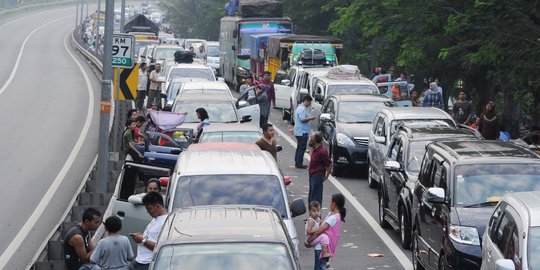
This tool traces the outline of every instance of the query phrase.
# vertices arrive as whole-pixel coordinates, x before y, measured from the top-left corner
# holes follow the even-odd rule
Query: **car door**
[[[380,178],[383,172],[383,163],[385,155],[387,152],[387,144],[390,144],[389,139],[385,139],[385,142],[380,142],[375,144],[375,153],[373,153],[374,160],[372,160],[374,171],[374,176],[378,179]],[[386,133],[387,133],[386,122],[386,117],[381,116],[377,124],[375,135],[378,136],[387,138]]]
[[[170,177],[171,169],[128,162],[125,162],[119,176],[118,189],[112,198],[116,201],[113,202],[112,214],[117,216],[122,219],[123,227],[120,234],[127,236],[131,233],[138,232],[143,232],[151,219],[141,201],[142,195],[145,191],[145,184],[150,178]],[[130,196],[140,194],[137,198]],[[132,246],[136,248],[133,241]]]
[[[523,240],[519,232],[523,230],[523,225],[516,210],[507,204],[502,211],[502,216],[498,218],[497,222],[494,222],[494,227],[489,237],[492,244],[487,244],[486,251],[487,269],[496,269],[495,264],[498,259],[508,259],[513,261],[516,269],[521,269],[521,254],[520,245]]]
[[[384,178],[381,182],[386,189],[386,193],[388,205],[388,209],[391,211],[390,215],[397,223],[398,219],[398,203],[400,195],[401,190],[405,184],[402,181],[402,177],[399,176],[400,172],[385,170],[384,169],[382,174]],[[401,137],[397,136],[393,141],[389,150],[386,156],[387,156],[385,160],[393,161],[397,161],[401,164],[401,168],[403,168],[402,155],[403,157],[403,142]]]
[[[294,84],[297,74],[297,69],[291,68],[286,78],[289,80],[289,85],[284,85],[280,82],[284,79],[277,73],[274,82],[275,95],[276,99],[275,104],[275,108],[289,108],[289,99],[294,88]]]
[[[504,211],[508,204],[504,201],[498,204],[489,220],[483,240],[482,247],[482,256],[483,260],[481,269],[485,270],[488,269],[495,270],[495,261],[500,258],[496,253],[495,249],[497,249],[496,242],[495,243],[496,232],[501,221],[503,217]]]
[[[447,203],[431,203],[431,213],[428,217],[430,224],[428,225],[430,229],[427,232],[427,237],[433,251],[440,254],[440,252],[443,248],[443,241],[448,237],[447,233],[447,229],[449,226],[448,222],[450,222],[450,213],[451,209]],[[447,180],[448,164],[437,155],[433,157],[435,164],[433,176],[433,187],[445,189],[446,201],[448,201],[449,196],[451,196],[447,187]],[[430,264],[436,268],[438,264],[439,258],[435,256],[430,256]]]
[[[424,157],[418,182],[415,188],[414,194],[415,198],[415,206],[414,206],[417,225],[418,237],[418,249],[424,252],[418,252],[419,258],[420,260],[429,266],[430,250],[429,238],[431,227],[431,217],[432,205],[426,201],[425,194],[428,188],[433,186],[432,176],[436,167],[435,161],[433,158],[431,151],[427,151]]]
[[[336,123],[335,125],[336,118],[335,111],[335,105],[336,103],[334,99],[329,99],[325,102],[324,113],[329,113],[331,117],[330,121],[321,122],[322,129],[321,131],[323,134],[324,139],[331,145],[333,145],[333,144],[335,136]],[[333,148],[333,146],[329,147]]]

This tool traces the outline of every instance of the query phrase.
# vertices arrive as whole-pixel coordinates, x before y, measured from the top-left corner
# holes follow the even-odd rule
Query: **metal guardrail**
[[[20,12],[33,9],[37,9],[41,8],[59,6],[74,3],[76,2],[74,0],[70,0],[68,1],[57,1],[53,2],[36,4],[26,5],[20,7],[12,8],[4,10],[0,10],[0,16],[18,12]]]

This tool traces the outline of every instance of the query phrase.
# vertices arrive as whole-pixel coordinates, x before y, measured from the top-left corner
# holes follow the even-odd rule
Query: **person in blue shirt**
[[[303,164],[303,158],[306,148],[307,148],[308,136],[311,131],[311,126],[310,121],[314,120],[316,117],[311,115],[309,108],[313,98],[309,95],[307,95],[302,98],[302,103],[298,105],[294,115],[295,119],[294,134],[297,140],[297,146],[295,156],[295,167],[304,169],[308,167]]]

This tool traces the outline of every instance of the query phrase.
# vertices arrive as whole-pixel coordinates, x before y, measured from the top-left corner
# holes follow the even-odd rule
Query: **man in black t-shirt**
[[[64,241],[64,250],[65,262],[68,270],[78,270],[84,266],[84,269],[98,269],[100,268],[90,262],[90,258],[95,248],[94,244],[92,241],[90,231],[96,231],[101,223],[101,213],[97,210],[93,208],[87,208],[83,213],[82,218],[82,222],[78,224],[67,232]]]
[[[455,121],[459,124],[463,124],[467,125],[470,119],[472,112],[472,107],[470,103],[466,99],[466,94],[464,90],[460,90],[458,98],[458,101],[454,103],[453,108],[453,113],[452,115]]]

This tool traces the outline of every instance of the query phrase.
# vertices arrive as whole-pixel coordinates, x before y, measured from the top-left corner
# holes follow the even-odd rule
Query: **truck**
[[[240,1],[238,8],[238,13],[231,15],[228,14],[221,19],[220,24],[220,70],[225,81],[233,86],[237,91],[246,78],[251,77],[251,49],[253,40],[248,36],[259,34],[269,34],[274,33],[293,34],[293,23],[290,18],[282,16],[282,10],[279,2],[271,1]]]
[[[327,36],[301,35],[277,35],[268,37],[268,48],[265,61],[267,66],[267,71],[271,72],[273,77],[280,71],[284,71],[281,73],[286,73],[289,68],[294,65],[300,64],[306,67],[311,66],[321,67],[322,66],[334,66],[339,65],[338,59],[343,48],[343,43],[341,39]],[[299,61],[303,54],[308,54],[313,55],[319,54],[323,56],[322,61],[304,61]],[[314,58],[308,57],[312,60]]]
[[[157,25],[145,16],[141,14],[139,14],[131,20],[126,23],[124,29],[125,33],[131,34],[135,36],[135,57],[138,57],[141,49],[149,45],[159,45],[159,39],[158,35],[160,30],[158,25]]]

